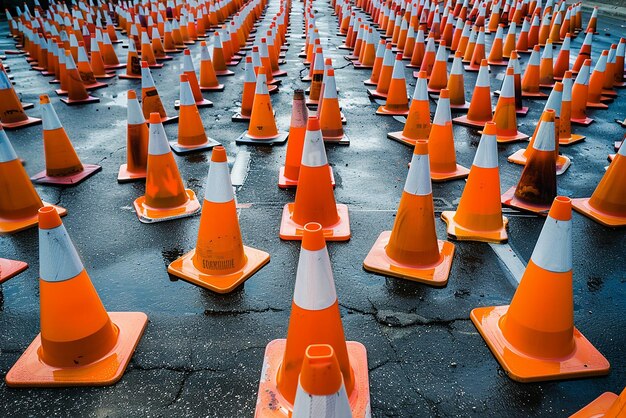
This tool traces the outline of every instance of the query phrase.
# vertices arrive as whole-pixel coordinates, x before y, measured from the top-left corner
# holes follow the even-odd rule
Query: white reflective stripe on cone
[[[141,85],[142,89],[155,87],[154,81],[151,74],[149,67],[142,67],[141,70]]]
[[[453,63],[451,69],[450,75],[461,75],[463,74],[463,70],[462,57],[454,57]]]
[[[428,37],[428,40],[426,45],[425,52],[435,52],[435,42],[433,37]]]
[[[437,105],[435,115],[433,120],[433,124],[436,125],[443,126],[447,123],[451,121],[451,117],[450,102],[449,98],[439,97]]]
[[[128,125],[138,125],[143,124],[146,122],[138,100],[136,99],[127,99],[127,119]]]
[[[405,79],[404,69],[404,65],[401,59],[396,59],[394,65],[392,75],[392,79]]]
[[[1,70],[0,71],[0,90],[11,89],[12,87],[11,83],[4,69],[3,69]]]
[[[512,75],[505,75],[505,76],[501,90],[500,98],[515,98],[514,80],[514,76]]]
[[[190,85],[189,81],[180,81],[180,106],[184,106],[195,105],[195,101],[193,95]]]
[[[571,77],[567,78],[564,77],[562,81],[563,87],[562,98],[562,102],[571,102],[572,100],[572,81]]]
[[[266,74],[259,73],[257,77],[256,83],[255,94],[258,95],[269,95],[268,90],[266,78]]]
[[[583,64],[575,80],[575,84],[586,85],[588,85],[589,79],[589,73],[590,69],[589,65],[587,65]]]
[[[598,71],[599,72],[604,72],[606,68],[607,58],[607,56],[603,54],[601,54],[594,68],[594,72]]]
[[[489,70],[487,65],[483,66],[481,64],[479,71],[479,72],[475,86],[476,87],[490,87],[489,74]]]
[[[496,135],[488,135],[483,133],[478,146],[476,154],[474,158],[473,165],[482,168],[498,168],[497,142]]]
[[[39,229],[39,259],[40,265],[39,270],[40,278],[47,282],[58,282],[70,279],[81,273],[84,268],[82,263],[70,238],[64,226],[64,224],[52,229]]]
[[[66,54],[65,56],[65,60],[66,70],[75,70],[76,68],[76,67],[72,54]]]
[[[311,395],[306,393],[299,384],[297,389],[292,416],[292,418],[353,418],[344,384],[342,383],[340,390],[337,394],[323,396]]]
[[[129,39],[129,43],[128,48],[129,53],[132,52],[137,52],[135,43],[133,39]],[[108,36],[105,32],[105,40],[107,36],[108,38]],[[109,42],[110,44],[110,41]]]
[[[503,28],[502,26],[498,26],[495,37],[495,39],[503,39]]]
[[[430,174],[429,155],[412,154],[411,164],[404,187],[404,191],[410,194],[418,196],[422,196],[431,194],[432,190]]]
[[[201,61],[210,61],[211,59],[211,57],[207,47],[206,45],[203,47],[201,47]]]
[[[572,224],[571,220],[563,221],[556,220],[548,216],[545,222],[530,259],[539,267],[551,272],[560,273],[567,272],[572,270]]]
[[[166,134],[163,127],[162,123],[155,124],[150,124],[149,129],[149,142],[148,155],[162,155],[170,153],[170,149]]]
[[[539,66],[540,64],[540,58],[539,53],[538,51],[533,49],[528,64],[528,66],[532,65],[535,66]]]
[[[437,51],[436,58],[437,61],[446,62],[447,62],[448,56],[448,55],[446,47],[442,44],[440,44]]]
[[[308,167],[320,167],[328,164],[323,138],[320,130],[314,131],[310,131],[306,130],[301,164]]]
[[[618,151],[618,154],[621,156],[626,157],[626,146],[624,146],[624,142],[623,142]]]
[[[17,159],[17,155],[4,130],[0,130],[0,163],[3,163],[13,161]]]
[[[561,109],[562,108],[563,94],[561,91],[557,91],[557,90],[553,88],[544,107],[543,111],[550,109],[555,110],[555,117],[560,117]]]
[[[157,27],[153,27],[152,30],[152,35],[151,35],[153,39],[160,38],[160,35],[158,31]]]
[[[84,47],[79,47],[78,50],[78,62],[89,62],[87,55],[87,54]]]
[[[547,59],[552,59],[553,57],[553,45],[551,41],[549,40],[548,40],[545,45],[544,50],[542,56],[542,58]]]
[[[416,83],[414,92],[413,97],[414,100],[427,101],[429,100],[427,87],[428,81],[426,78],[418,78]]]
[[[49,130],[55,130],[63,127],[51,103],[41,104],[42,127],[44,131]]]
[[[142,31],[141,39],[141,43],[144,44],[149,44],[150,42],[150,40],[146,31]]]
[[[561,50],[564,51],[570,51],[571,39],[570,35],[568,34],[564,39],[562,44],[561,46]],[[568,64],[569,66],[569,63]]]
[[[319,250],[311,251],[302,247],[299,258],[296,278],[293,301],[298,307],[308,310],[323,310],[333,305],[337,300],[335,286],[328,252],[326,247]]]
[[[337,90],[334,76],[330,76],[327,72],[324,81],[324,91],[323,98],[326,99],[336,99],[338,98],[337,94]]]
[[[186,72],[195,72],[195,70],[192,59],[190,55],[185,54],[183,58],[183,71]]]
[[[389,49],[385,49],[385,52],[383,60],[383,66],[393,66],[394,64],[394,55],[390,47]]]
[[[547,122],[547,121],[540,120],[540,125],[533,146],[534,149],[540,151],[555,151],[555,136],[554,121]]]
[[[207,179],[205,185],[205,200],[214,203],[226,203],[232,201],[234,198],[233,190],[227,162],[212,162],[210,164]]]
[[[509,27],[509,29],[507,33],[507,36],[512,35],[514,36],[516,32],[516,23],[514,22],[512,22]]]
[[[528,32],[530,28],[530,24],[528,20],[524,19],[524,22],[523,22],[521,31],[524,32]]]
[[[90,43],[91,52],[100,52],[98,42],[95,37],[93,38],[91,38],[91,45]]]
[[[593,33],[594,32],[588,32],[585,37],[583,43],[583,45],[591,46],[592,45]]]

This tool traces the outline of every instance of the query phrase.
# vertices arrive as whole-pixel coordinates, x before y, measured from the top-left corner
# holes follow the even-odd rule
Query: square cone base
[[[570,418],[583,418],[600,417],[604,417],[608,411],[618,399],[618,395],[611,392],[605,392],[589,404],[577,412],[570,416]]]
[[[117,179],[118,183],[126,183],[136,181],[144,180],[147,175],[147,171],[139,172],[132,172],[128,170],[127,164],[122,164],[119,170]]]
[[[369,86],[376,86],[377,84],[377,82],[372,81],[371,78],[363,81],[364,85]],[[369,88],[368,90],[368,95],[369,93]]]
[[[386,106],[379,106],[375,113],[378,115],[391,116],[408,116],[409,112],[408,106],[406,109],[401,109],[395,110],[387,109]]]
[[[519,115],[524,116],[528,114],[529,108],[526,106],[521,107],[523,108],[517,109],[516,107],[516,114]]]
[[[605,226],[612,227],[622,227],[626,226],[626,214],[623,216],[617,216],[602,212],[601,212],[589,205],[590,198],[577,198],[572,200],[572,205],[574,210],[588,217]]]
[[[189,189],[185,189],[186,192],[189,199],[185,204],[174,208],[163,209],[151,208],[145,204],[145,196],[142,196],[136,199],[133,203],[137,216],[142,223],[153,223],[167,221],[192,216],[200,212],[201,206],[194,192]]]
[[[161,121],[161,123],[165,125],[166,124],[168,124],[178,122],[179,118],[179,116],[177,115],[175,116],[167,116],[163,118],[162,116]]]
[[[564,358],[549,359],[530,356],[520,351],[506,340],[500,327],[502,317],[507,313],[509,306],[485,307],[473,309],[470,316],[472,321],[498,361],[510,378],[519,382],[534,382],[567,379],[608,374],[610,367],[609,363],[595,347],[575,328],[573,329],[575,348],[571,356]]]
[[[0,123],[3,129],[8,130],[18,129],[34,125],[41,124],[42,120],[38,118],[28,117],[27,118],[27,119],[22,121],[10,123]]]
[[[365,65],[361,63],[353,61],[353,67],[356,69],[371,69],[373,68],[373,64],[371,65]]]
[[[172,263],[168,266],[168,273],[195,285],[208,289],[214,292],[223,294],[231,292],[244,282],[266,264],[270,262],[270,257],[268,253],[250,247],[244,246],[244,250],[247,260],[242,269],[234,273],[223,275],[212,275],[203,273],[196,268],[193,263],[193,258],[195,254],[195,248]]]
[[[508,61],[506,60],[501,60],[497,61],[488,61],[488,65],[491,66],[506,66],[508,65]]]
[[[599,109],[603,110],[608,109],[608,105],[604,103],[592,102],[587,102],[587,108],[595,109]]]
[[[225,70],[218,71],[216,70],[215,72],[217,76],[234,76],[235,73],[232,71],[227,69]]]
[[[456,170],[452,172],[446,173],[440,173],[431,171],[431,180],[434,182],[442,182],[460,179],[468,177],[470,170],[458,164],[456,166]]]
[[[503,227],[497,230],[487,231],[478,231],[468,229],[458,224],[454,219],[456,211],[445,211],[440,214],[442,219],[447,225],[447,233],[449,238],[460,241],[474,241],[492,243],[506,243],[508,240],[508,236],[506,230],[508,224],[508,220],[506,217],[502,216]]]
[[[31,181],[40,184],[53,184],[65,186],[72,186],[77,185],[98,172],[103,168],[99,165],[83,164],[83,171],[78,173],[66,176],[48,176],[45,170],[31,177]]]
[[[501,135],[497,135],[496,138],[497,143],[510,143],[515,142],[524,141],[529,139],[529,136],[525,134],[518,131],[516,135],[508,136]],[[482,131],[478,133],[482,134]]]
[[[142,78],[141,75],[123,74],[117,74],[118,78],[123,79],[135,80],[139,80]]]
[[[232,115],[234,116],[231,117],[231,121],[238,122],[246,122],[250,120],[250,116],[244,116],[239,112],[236,113]]]
[[[452,119],[452,123],[475,128],[482,129],[488,121],[478,121],[470,120],[467,115],[463,115]]]
[[[256,406],[255,417],[260,418],[286,418],[291,416],[293,405],[282,396],[277,386],[277,378],[284,356],[287,341],[283,338],[270,341],[266,348],[260,381]],[[353,341],[346,341],[346,344],[350,365],[354,373],[354,388],[349,397],[349,403],[353,418],[365,418],[371,416],[370,405],[370,395],[366,347],[361,343]]]
[[[466,103],[458,105],[452,104],[450,104],[450,107],[452,112],[466,112],[469,110],[470,104],[469,102],[464,102]]]
[[[18,232],[24,230],[34,227],[38,225],[38,213],[30,217],[23,218],[17,219],[12,219],[0,218],[0,235]],[[67,210],[64,208],[46,202],[42,202],[44,206],[50,206],[55,208],[58,214],[62,217],[67,214]]]
[[[593,124],[594,119],[587,117],[579,119],[577,118],[571,118],[570,120],[572,124],[587,126],[591,125],[592,122]]]
[[[29,109],[34,108],[34,103],[28,102],[22,102],[22,107],[24,110],[28,110]]]
[[[615,119],[615,122],[619,124],[624,127],[626,127],[626,119],[624,120]],[[23,107],[25,108],[24,105]]]
[[[386,93],[382,94],[383,93],[379,93],[374,89],[367,89],[367,91],[368,95],[372,98],[385,100],[387,99],[387,95]]]
[[[508,157],[507,160],[512,163],[520,165],[525,165],[527,160],[526,156],[524,154],[526,150],[526,148],[522,148],[517,151]]]
[[[279,132],[276,136],[265,139],[258,139],[248,136],[248,132],[246,129],[236,140],[236,144],[257,145],[269,145],[280,144],[286,142],[288,136],[287,132]]]
[[[71,99],[68,97],[62,97],[60,100],[66,104],[71,106],[76,105],[93,103],[100,102],[99,98],[88,95],[88,97],[84,99],[76,100]]]
[[[441,259],[436,265],[426,266],[402,265],[396,262],[387,256],[385,249],[388,244],[391,235],[391,231],[383,231],[374,244],[363,263],[364,269],[382,275],[395,277],[429,285],[436,287],[442,287],[447,284],[453,258],[455,247],[453,243],[446,241],[438,240],[439,248]]]
[[[0,258],[0,284],[5,282],[15,276],[22,272],[28,268],[28,264],[25,262]]]
[[[275,77],[283,77],[288,75],[286,74],[288,74],[286,70],[280,70],[272,72],[272,76]]]
[[[166,61],[173,60],[173,57],[168,55],[165,55],[161,56],[157,56],[155,57],[157,61]]]
[[[204,87],[200,86],[200,90],[204,92],[205,91],[223,91],[225,87],[225,85],[223,84],[217,84],[219,85],[208,87]]]
[[[41,334],[39,334],[6,375],[7,385],[11,387],[57,387],[80,386],[105,386],[114,384],[120,380],[142,336],[148,321],[147,314],[139,312],[109,312],[109,317],[119,330],[117,341],[114,347],[100,359],[92,363],[84,365],[64,368],[51,366],[41,360],[38,353],[41,348]]]
[[[549,96],[545,93],[541,92],[523,92],[522,90],[522,98],[531,99],[547,100]]]
[[[339,222],[334,225],[328,226],[323,226],[323,233],[326,241],[346,241],[350,239],[351,235],[348,210],[347,204],[336,204],[337,211],[339,216]],[[284,206],[282,216],[279,234],[280,238],[284,240],[302,240],[304,228],[304,225],[297,224],[292,218],[295,203],[289,203]]]
[[[584,140],[586,137],[581,135],[573,134],[571,134],[569,138],[559,138],[559,145],[562,146],[569,146]]]
[[[547,216],[551,205],[551,203],[544,206],[525,202],[515,197],[516,185],[507,190],[501,197],[501,202],[503,205],[530,212],[543,216]]]
[[[323,136],[324,144],[329,145],[346,145],[346,146],[350,144],[350,137],[346,134],[344,133],[343,135],[339,137],[335,137]]]
[[[97,79],[110,79],[116,77],[116,74],[114,73],[104,73],[106,74],[99,75],[95,75],[93,76]]]
[[[417,140],[410,139],[403,136],[403,131],[397,131],[395,132],[391,132],[387,133],[387,138],[391,139],[400,143],[408,146],[414,148],[417,141]]]
[[[213,102],[207,99],[203,98],[203,100],[195,103],[198,108],[209,107],[213,107]],[[175,100],[174,104],[174,108],[178,110],[180,107],[180,102],[179,100]]]
[[[285,167],[281,165],[279,172],[279,176],[278,187],[282,189],[296,188],[298,184],[298,180],[289,179],[284,175]],[[332,167],[328,166],[330,173],[331,180],[331,184],[334,188],[336,184],[335,183],[334,175]]]
[[[108,85],[107,83],[99,82],[95,82],[95,83],[87,85],[85,85],[85,89],[89,91],[107,87]]]
[[[209,150],[216,146],[221,144],[215,140],[207,136],[207,142],[203,144],[196,146],[185,146],[181,145],[176,141],[170,141],[169,144],[172,149],[176,154],[181,155],[208,150]]]
[[[112,65],[104,65],[105,71],[113,71],[118,69],[125,68],[127,65],[127,63],[118,63],[120,64]]]

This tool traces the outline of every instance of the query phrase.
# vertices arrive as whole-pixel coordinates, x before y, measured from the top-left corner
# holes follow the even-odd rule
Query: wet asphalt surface
[[[294,192],[277,189],[278,168],[284,163],[286,146],[250,147],[235,145],[235,140],[247,125],[229,120],[240,102],[243,64],[236,67],[236,76],[220,78],[227,85],[223,93],[204,93],[216,106],[200,110],[208,134],[225,145],[231,163],[251,153],[246,180],[237,190],[244,244],[269,251],[272,261],[232,294],[218,295],[167,276],[166,265],[195,246],[199,217],[149,225],[140,223],[132,209],[133,200],[144,193],[143,183],[117,184],[118,166],[125,161],[126,90],[140,88],[140,81],[112,79],[109,87],[95,92],[101,103],[69,108],[59,101],[47,79],[30,69],[23,57],[8,56],[7,61],[23,101],[38,103],[38,95],[47,92],[83,163],[100,163],[102,172],[73,188],[35,186],[43,199],[69,209],[64,222],[108,311],[144,311],[151,321],[121,382],[107,388],[10,389],[0,382],[0,416],[181,416],[252,417],[265,346],[270,340],[286,336],[300,243],[280,241],[278,231],[283,204],[294,200]],[[336,201],[349,205],[352,233],[350,242],[328,243],[346,336],[367,346],[373,416],[565,416],[582,407],[605,391],[619,392],[626,383],[626,274],[623,264],[626,248],[626,231],[607,228],[575,213],[573,219],[575,325],[611,363],[612,371],[607,377],[533,384],[516,383],[505,375],[468,317],[473,307],[509,304],[515,290],[512,278],[487,243],[457,243],[449,284],[442,290],[368,273],[361,268],[363,260],[381,231],[391,229],[412,149],[385,138],[387,132],[403,129],[394,118],[373,115],[377,105],[369,100],[363,83],[370,71],[353,69],[336,47],[344,40],[335,35],[337,24],[325,2],[317,2],[318,24],[327,56],[333,58],[341,104],[348,121],[345,128],[352,141],[349,147],[327,146],[327,155],[336,177]],[[3,377],[39,331],[38,266],[37,228],[0,238],[0,256],[29,262],[31,268],[0,287],[0,373]],[[561,149],[574,163],[558,180],[559,194],[575,197],[590,196],[605,170],[606,156],[625,132],[613,119],[626,116],[625,90],[607,111],[591,111],[596,122],[587,128],[573,127],[573,131],[588,136],[585,142]],[[272,100],[280,130],[288,130],[293,89],[308,87],[298,79],[303,66],[297,55],[302,45],[302,4],[294,1],[287,65],[288,75]],[[529,259],[544,219],[509,211],[509,244],[524,263]],[[30,176],[45,168],[40,125],[7,133]],[[178,73],[183,69],[181,54],[152,74],[168,113],[176,114],[172,103],[178,98]],[[176,158],[184,183],[201,197],[210,157],[209,152]],[[626,33],[621,19],[601,16],[592,59]],[[458,163],[470,168],[480,136],[470,128],[454,126]],[[455,208],[464,186],[463,180],[432,185],[437,213]],[[506,162],[506,157],[527,143],[499,146],[502,192],[517,183],[522,167]],[[545,102],[527,101],[531,112],[518,120],[520,130],[531,135]],[[0,50],[13,48],[5,21],[0,26]],[[492,67],[491,87],[498,90],[503,67]],[[465,72],[468,98],[477,75]],[[583,39],[579,35],[572,43],[573,60]],[[436,221],[439,238],[445,237],[445,223]],[[407,68],[408,91],[412,93],[415,80]],[[176,136],[176,123],[165,127],[170,139]],[[199,70],[198,43],[190,48]],[[117,53],[124,62],[126,50],[117,45]],[[28,114],[40,115],[38,104]]]

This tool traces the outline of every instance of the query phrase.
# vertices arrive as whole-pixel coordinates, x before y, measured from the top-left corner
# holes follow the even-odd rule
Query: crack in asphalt
[[[272,307],[270,307],[263,309],[256,309],[254,308],[242,310],[231,310],[227,311],[219,310],[207,309],[203,312],[205,316],[235,316],[239,315],[255,313],[276,312],[283,312],[286,310],[284,309]]]

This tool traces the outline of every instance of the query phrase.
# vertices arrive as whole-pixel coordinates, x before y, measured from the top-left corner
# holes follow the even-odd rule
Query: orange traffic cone
[[[202,92],[200,88],[194,66],[189,49],[185,49],[183,59],[183,72],[187,77],[189,85],[193,94],[193,98],[197,107],[213,107],[213,102],[203,97]],[[179,101],[175,101],[175,107],[177,110],[180,104]]]
[[[66,74],[68,83],[67,90],[68,94],[67,97],[62,97],[61,101],[68,105],[84,104],[89,103],[99,102],[101,99],[89,95],[84,85],[79,72],[76,66],[73,58],[69,50],[65,50],[65,58]]]
[[[252,57],[248,55],[245,62],[244,73],[243,87],[240,111],[234,114],[231,118],[232,121],[249,121],[252,111],[256,87],[256,77],[252,62]]]
[[[25,112],[19,99],[7,75],[2,67],[0,62],[0,123],[3,129],[16,129],[41,123],[41,119],[29,117]]]
[[[386,99],[389,88],[391,82],[394,65],[394,55],[393,55],[391,43],[387,43],[378,79],[375,90],[369,89],[367,91],[370,96],[379,99]],[[376,68],[375,66],[371,75],[373,75]]]
[[[457,240],[502,243],[508,240],[506,229],[509,220],[502,215],[502,208],[500,200],[500,179],[498,165],[498,158],[495,122],[488,122],[485,126],[466,184],[456,211],[443,211],[441,217],[447,224],[448,237]]]
[[[428,141],[428,149],[430,164],[430,174],[432,181],[438,182],[442,181],[453,180],[467,177],[469,173],[468,169],[456,163],[456,153],[454,143],[454,139],[449,100],[449,93],[447,89],[442,89],[439,98]]]
[[[571,133],[571,126],[572,104],[572,74],[569,70],[564,73],[564,77],[562,79],[563,89],[559,127],[559,145],[570,145],[576,143],[585,139],[585,136]]]
[[[342,117],[337,94],[337,90],[333,68],[329,68],[326,72],[323,83],[322,92],[323,97],[318,111],[321,130],[324,141],[326,142],[344,145],[349,145],[350,139],[344,131],[342,121]]]
[[[417,80],[406,122],[403,131],[391,132],[387,134],[388,138],[392,139],[404,144],[414,147],[417,140],[422,139],[428,139],[431,130],[430,111],[430,106],[427,88],[427,76],[425,71],[420,71],[418,80]]]
[[[624,180],[624,174],[626,174],[626,147],[622,145],[590,198],[585,198],[573,199],[572,203],[575,210],[603,225],[611,227],[621,227],[626,226],[626,183]]]
[[[317,116],[310,116],[308,119],[296,194],[295,203],[289,203],[284,206],[279,234],[281,239],[288,240],[302,240],[303,226],[309,222],[318,222],[322,225],[326,239],[332,241],[346,241],[351,237],[347,205],[336,204],[334,196],[330,173],[320,126]]]
[[[33,182],[43,184],[55,184],[68,186],[73,185],[77,185],[102,169],[100,165],[82,164],[73,147],[47,95],[42,95],[40,98],[40,104],[42,112],[43,126],[43,135],[46,169],[30,178]]]
[[[571,199],[559,195],[554,201],[518,288],[509,306],[485,307],[473,309],[471,313],[472,321],[507,374],[516,381],[527,382],[574,378],[607,374],[611,365],[573,325],[572,242]]]
[[[93,70],[91,67],[84,44],[83,42],[79,42],[78,53],[78,57],[77,68],[82,82],[86,89],[92,90],[109,86],[107,85],[109,84],[97,81]]]
[[[540,91],[540,56],[539,54],[540,48],[537,44],[533,49],[524,73],[521,84],[523,98],[543,99],[547,99],[548,95]]]
[[[141,65],[141,61],[137,53],[134,41],[131,39],[129,39],[128,46],[128,51],[126,67],[126,74],[118,74],[118,77],[124,79],[141,79],[143,73]]]
[[[157,61],[163,61],[172,60],[173,58],[172,56],[168,55],[161,41],[161,37],[158,29],[156,26],[152,28],[151,40],[151,44],[152,50]]]
[[[420,71],[426,71],[429,78],[430,78],[436,58],[435,43],[434,39],[434,35],[431,31],[431,33],[428,37],[428,41],[426,45],[423,58],[419,67]],[[414,72],[414,77],[418,76]]]
[[[260,67],[256,81],[256,85],[253,103],[248,130],[244,131],[236,140],[236,144],[248,144],[269,145],[286,142],[288,134],[277,129],[270,97],[267,88],[266,75],[266,71],[264,67]]]
[[[144,223],[153,223],[191,216],[199,212],[201,208],[194,192],[189,189],[185,189],[175,161],[169,146],[161,120],[161,116],[156,112],[152,112],[149,119],[150,125],[146,184],[145,195],[138,198],[133,202],[139,220]]]
[[[528,52],[529,42],[529,36],[530,26],[529,19],[524,19],[521,30],[519,36],[515,45],[515,50],[519,53],[524,53]],[[509,53],[513,51],[510,49]]]
[[[447,89],[449,90],[450,100],[450,108],[459,112],[463,112],[468,110],[470,105],[465,98],[465,88],[463,72],[462,54],[459,50],[455,54],[449,78],[448,79]]]
[[[519,63],[518,55],[516,51],[512,51],[507,68],[513,68],[514,72],[515,101],[516,105],[516,113],[522,116],[527,114],[529,110],[528,106],[523,106],[523,100],[521,86],[521,67]]]
[[[264,417],[276,415],[276,410],[285,411],[285,415],[296,416],[290,414],[297,397],[298,378],[301,374],[307,348],[312,344],[327,344],[332,346],[339,365],[350,404],[351,414],[341,415],[362,418],[370,416],[370,400],[366,349],[361,343],[345,340],[330,261],[324,238],[323,227],[317,223],[308,223],[302,227],[302,244],[295,283],[294,294],[287,338],[274,340],[269,343],[266,348],[259,387],[255,416]],[[322,144],[321,135],[318,143]],[[306,377],[306,365],[304,372]]]
[[[192,91],[187,74],[180,74],[180,96],[179,105],[180,103],[178,130],[178,136],[177,141],[170,141],[170,145],[173,151],[179,154],[183,154],[210,149],[219,144],[219,142],[207,137]]]
[[[224,91],[224,84],[220,84],[216,76],[215,70],[212,63],[210,54],[205,41],[201,41],[201,56],[200,75],[200,79],[199,86],[201,91]]]
[[[543,112],[536,136],[532,146],[532,151],[528,157],[518,185],[511,188],[501,196],[501,200],[504,205],[544,215],[548,212],[551,203],[557,193],[556,170],[556,157],[555,148],[556,144],[555,131],[555,111],[550,109]]]
[[[479,30],[476,42],[471,57],[469,61],[469,65],[465,66],[466,71],[476,72],[480,70],[480,66],[482,61],[486,58],[485,49],[485,39],[484,28],[481,27]]]
[[[496,125],[497,137],[497,142],[503,143],[519,141],[528,139],[528,135],[522,133],[518,131],[515,100],[514,77],[514,72],[513,68],[508,68],[505,77],[503,84],[493,117],[493,121]]]
[[[292,188],[297,187],[301,163],[308,116],[308,110],[305,104],[304,91],[297,88],[294,92],[290,125],[286,152],[285,165],[280,168],[278,186],[281,188]]]
[[[418,68],[420,67],[424,57],[426,45],[424,39],[424,27],[420,26],[416,35],[415,44],[411,53],[410,58],[410,62],[406,67],[413,68]],[[382,39],[379,43],[383,44],[386,42]]]
[[[593,119],[587,116],[587,108],[588,88],[591,60],[587,59],[583,64],[579,71],[572,88],[571,123],[588,126],[593,122]]]
[[[436,235],[428,152],[428,141],[417,140],[409,170],[392,231],[384,231],[380,235],[362,264],[366,270],[376,273],[405,279],[439,287],[447,285],[455,245],[447,241],[438,241]]]
[[[144,118],[149,119],[151,114],[155,112],[159,113],[161,117],[161,123],[167,124],[178,121],[179,116],[168,116],[164,108],[150,71],[148,64],[144,60],[141,63],[141,79],[142,101],[142,111],[144,115]]]
[[[147,160],[149,135],[148,126],[142,112],[134,90],[128,90],[127,103],[127,163],[120,166],[118,177],[118,183],[123,183],[138,180],[145,179],[147,174]]]
[[[150,39],[146,30],[141,30],[141,61],[147,62],[150,68],[161,68],[165,65],[162,63],[158,63],[155,56]]]
[[[587,108],[602,109],[607,109],[608,105],[602,102],[609,101],[613,100],[604,96],[603,95],[603,88],[606,75],[606,67],[608,55],[608,51],[604,50],[599,58],[589,79],[587,102]]]
[[[146,314],[139,312],[107,312],[104,307],[57,212],[51,207],[39,208],[39,231],[40,277],[39,281],[41,332],[30,345],[6,375],[7,386],[15,387],[105,386],[113,384],[120,380],[146,327],[148,320]]]
[[[127,75],[131,75],[134,73],[128,69],[127,63],[120,63],[118,58],[112,45],[112,43],[108,33],[103,33],[102,56],[105,65],[105,69],[110,70],[127,67]],[[135,53],[134,55],[136,59],[136,73],[139,74],[140,72],[139,63],[139,59],[137,56],[135,46],[131,39],[129,41],[129,56],[131,47]],[[124,78],[120,75],[119,77]]]
[[[94,77],[97,79],[104,79],[115,78],[116,74],[107,72],[99,47],[99,43],[95,37],[92,37],[90,41],[91,59],[90,65],[93,71]]]
[[[5,282],[19,274],[28,268],[28,264],[24,262],[19,261],[0,258],[0,284]]]
[[[558,55],[553,68],[553,76],[555,80],[562,80],[563,77],[566,71],[569,71],[571,35],[568,33],[565,38],[562,44]]]
[[[494,39],[492,44],[488,58],[488,64],[495,66],[506,66],[507,62],[503,58],[503,29],[504,25],[499,25]]]
[[[601,395],[592,402],[579,411],[570,416],[569,418],[589,418],[593,417],[618,418],[626,412],[626,387],[619,396],[611,392],[606,392]]]
[[[0,187],[3,191],[0,195],[0,234],[14,233],[37,225],[38,219],[37,210],[44,206],[53,206],[62,217],[67,213],[66,209],[42,201],[34,188],[12,146],[5,132],[0,127]]]
[[[392,116],[397,115],[408,115],[409,112],[408,101],[406,86],[406,82],[401,54],[396,54],[395,62],[393,68],[391,79],[386,97],[386,102],[384,106],[379,106],[375,114],[382,115]]]
[[[543,55],[541,56],[539,73],[540,73],[539,79],[539,83],[540,87],[545,88],[552,88],[554,85],[554,68],[552,39],[548,39],[544,47]]]
[[[294,405],[292,418],[311,418],[323,416],[336,418],[353,416],[343,380],[340,367],[333,346],[326,344],[312,344],[307,347],[302,363]]]
[[[516,23],[512,22],[509,26],[504,42],[503,47],[503,57],[510,58],[512,52],[517,49],[516,46]],[[522,36],[522,34],[519,35]]]
[[[489,72],[487,61],[486,59],[481,62],[481,67],[477,79],[467,115],[463,115],[453,119],[453,122],[462,125],[478,128],[482,128],[488,122],[492,120],[492,111]]]
[[[214,37],[213,60],[212,62],[217,76],[230,76],[234,75],[234,72],[228,69],[225,57],[223,50],[223,46],[219,31],[214,31]]]
[[[208,174],[196,248],[171,263],[168,267],[168,273],[194,284],[219,293],[228,293],[234,290],[263,266],[271,260],[268,253],[243,245],[237,214],[235,198],[233,192],[225,149],[221,146],[217,146],[213,150]]]
[[[439,45],[434,65],[428,83],[428,92],[437,95],[443,89],[447,87],[448,81],[447,64],[448,56],[444,40]]]
[[[620,70],[625,67],[626,45],[626,39],[621,37],[616,50],[615,64],[614,79],[614,87],[626,87],[625,72]]]
[[[382,67],[382,65],[386,51],[386,44],[384,40],[380,40],[376,52],[376,54],[371,74],[369,79],[362,81],[366,85],[375,86],[377,85]]]

